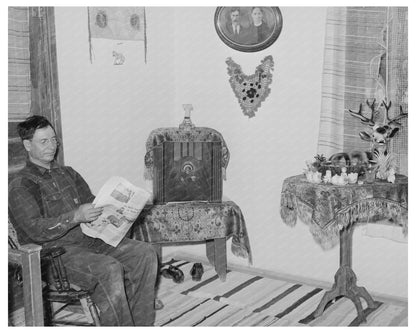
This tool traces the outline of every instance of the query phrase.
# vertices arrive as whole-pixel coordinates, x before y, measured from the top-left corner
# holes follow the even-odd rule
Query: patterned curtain
[[[385,109],[382,105],[382,100],[391,101],[390,118],[399,114],[401,105],[404,112],[408,112],[407,101],[407,89],[408,81],[407,64],[408,60],[407,51],[408,40],[407,15],[407,7],[330,7],[327,14],[322,91],[321,115],[318,145],[318,153],[323,154],[328,157],[336,152],[356,150],[369,150],[369,143],[360,139],[358,132],[369,129],[346,111],[349,109],[358,110],[360,105],[363,104],[364,115],[369,116],[371,111],[366,104],[366,100],[376,99],[375,120],[381,122],[385,120],[386,114]],[[408,153],[407,138],[407,118],[401,120],[402,126],[398,134],[393,138],[390,148],[397,156],[399,173],[407,174],[407,157]]]

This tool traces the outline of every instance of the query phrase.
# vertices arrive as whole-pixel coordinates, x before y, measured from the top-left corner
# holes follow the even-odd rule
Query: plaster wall
[[[253,53],[238,52],[225,45],[217,36],[213,22],[215,7],[146,7],[147,23],[147,63],[144,62],[144,43],[118,43],[108,40],[93,40],[93,63],[89,58],[87,11],[86,7],[56,7],[57,49],[65,161],[81,173],[96,193],[105,180],[113,175],[121,175],[139,186],[150,188],[150,184],[143,179],[143,159],[147,136],[153,128],[176,126],[183,120],[182,104],[193,103],[192,121],[198,126],[211,127],[221,132],[231,152],[223,194],[239,205],[244,215],[249,233],[255,268],[271,270],[331,282],[339,263],[338,247],[325,252],[314,241],[307,227],[299,221],[295,228],[288,227],[281,220],[279,211],[281,186],[285,178],[302,172],[306,161],[316,154],[319,122],[326,11],[326,7],[281,7],[283,18],[283,30],[278,40],[266,50]],[[353,267],[358,277],[358,283],[371,291],[407,298],[407,244],[366,237],[357,229],[354,235]],[[275,63],[270,95],[262,104],[254,118],[245,117],[229,84],[225,59],[230,56],[248,74],[252,74],[266,55],[272,55]],[[126,58],[125,65],[113,66],[112,50],[122,51]],[[206,249],[201,245],[179,247],[181,251],[203,255]],[[229,240],[227,254],[229,262],[247,265],[246,261],[231,254]],[[178,247],[166,247],[164,253],[174,252]]]

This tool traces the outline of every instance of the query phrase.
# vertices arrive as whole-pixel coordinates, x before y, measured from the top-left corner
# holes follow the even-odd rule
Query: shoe
[[[172,280],[176,283],[182,283],[184,280],[184,273],[178,268],[174,266],[170,265],[169,267],[162,270],[161,273],[165,278],[174,279]]]
[[[164,304],[163,303],[160,299],[156,298],[154,304],[154,309],[156,310],[160,310],[164,308]]]
[[[200,281],[204,272],[204,269],[202,264],[200,263],[195,263],[192,267],[191,271],[190,272],[193,281]]]

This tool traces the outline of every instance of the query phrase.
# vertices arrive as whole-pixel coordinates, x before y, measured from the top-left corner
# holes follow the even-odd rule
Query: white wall
[[[115,174],[124,176],[140,186],[150,186],[142,180],[144,145],[150,130],[159,127],[177,126],[183,119],[182,103],[194,104],[192,119],[197,126],[211,127],[221,132],[231,152],[223,193],[239,205],[245,217],[250,239],[255,267],[332,282],[338,263],[338,247],[324,252],[313,240],[306,226],[299,222],[294,229],[282,223],[279,213],[281,185],[285,178],[302,172],[305,160],[312,158],[316,153],[319,124],[321,82],[326,8],[281,7],[284,22],[281,36],[272,46],[260,52],[246,53],[235,51],[223,44],[216,34],[213,23],[215,7],[160,7],[146,8],[148,29],[148,62],[144,63],[142,46],[138,43],[120,45],[126,53],[126,63],[122,66],[113,66],[111,54],[115,42],[105,40],[93,41],[95,60],[89,63],[87,19],[86,9],[57,7],[56,20],[59,78],[66,163],[80,171],[95,192],[108,177]],[[358,283],[371,291],[403,297],[407,297],[407,245],[362,236],[358,229],[354,236],[353,265],[358,277]],[[262,105],[254,118],[244,116],[229,84],[225,60],[230,56],[246,73],[251,75],[266,55],[272,55],[275,63],[271,93]],[[203,245],[181,247],[180,250],[201,255],[205,252]],[[228,248],[228,262],[246,264],[245,260],[235,257]]]
[[[87,13],[87,7],[55,7],[59,80],[61,104],[65,162],[78,170],[88,181],[92,189],[96,192],[106,179],[114,174],[125,177],[139,186],[145,186],[143,178],[143,159],[145,152],[145,142],[151,130],[157,127],[171,126],[176,123],[172,117],[172,107],[174,103],[174,72],[172,56],[174,49],[174,31],[155,25],[150,26],[147,32],[148,44],[147,65],[144,61],[144,42],[125,42],[120,45],[115,41],[100,39],[92,40],[94,58],[91,64],[89,56]],[[172,25],[171,10],[160,8],[156,10],[147,10],[152,22],[164,21],[168,26]],[[112,50],[121,51],[126,57],[125,65],[113,66]]]

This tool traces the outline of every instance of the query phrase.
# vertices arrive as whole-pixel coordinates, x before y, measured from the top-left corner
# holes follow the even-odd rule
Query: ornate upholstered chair
[[[197,127],[191,122],[190,115],[193,106],[184,104],[185,116],[183,122],[177,127],[158,128],[151,131],[146,142],[146,153],[144,158],[145,168],[145,179],[153,182],[153,203],[145,206],[131,230],[131,238],[151,243],[158,253],[159,258],[162,258],[162,245],[179,245],[204,242],[206,246],[206,252],[208,260],[215,268],[221,281],[225,281],[227,272],[227,253],[226,242],[229,237],[233,236],[232,252],[238,256],[248,258],[251,264],[251,253],[247,231],[243,215],[239,207],[233,202],[227,199],[223,201],[223,182],[226,178],[226,170],[230,157],[230,153],[223,137],[218,131],[207,127]],[[167,277],[176,276],[174,272],[167,271]]]

